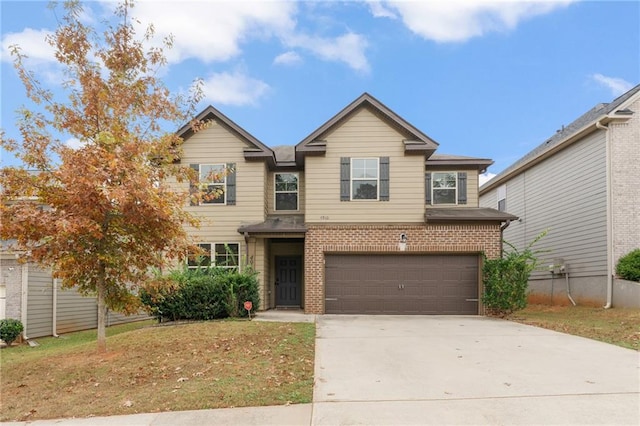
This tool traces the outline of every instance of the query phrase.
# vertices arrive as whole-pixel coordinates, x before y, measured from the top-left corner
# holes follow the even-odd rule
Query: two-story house
[[[308,313],[425,314],[481,314],[481,274],[482,254],[492,259],[500,255],[502,226],[517,217],[493,208],[479,208],[478,177],[493,162],[486,159],[436,154],[437,143],[366,92],[296,145],[269,148],[213,107],[208,107],[196,118],[210,121],[206,129],[195,133],[187,125],[177,132],[184,140],[182,162],[197,170],[202,188],[219,194],[187,207],[202,220],[201,228],[189,230],[209,256],[212,265],[239,268],[248,263],[260,274],[262,309],[301,307]]]
[[[640,283],[621,280],[615,276],[615,267],[620,257],[640,247],[640,84],[608,103],[598,104],[553,135],[480,188],[481,206],[505,209],[521,218],[505,231],[505,239],[521,249],[546,228],[549,233],[535,246],[542,251],[541,258],[545,267],[533,273],[529,284],[534,300],[558,303],[577,303],[625,307],[640,307]]]

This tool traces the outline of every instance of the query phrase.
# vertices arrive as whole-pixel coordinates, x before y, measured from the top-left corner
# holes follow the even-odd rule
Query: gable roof
[[[629,110],[627,106],[640,97],[640,83],[610,103],[602,103],[595,106],[555,134],[480,187],[479,195],[483,194],[540,162],[598,129],[598,125],[604,125],[610,122],[627,120],[634,112]]]
[[[409,136],[405,141],[405,152],[423,154],[429,157],[438,148],[438,143],[402,118],[371,95],[365,92],[355,100],[322,125],[299,143],[295,147],[297,162],[304,162],[304,155],[322,155],[326,150],[326,143],[322,138],[354,113],[361,108],[369,108],[379,117],[388,124]]]
[[[249,145],[244,150],[245,159],[250,160],[266,160],[271,167],[274,167],[276,161],[274,152],[255,137],[242,128],[213,106],[210,105],[194,118],[195,120],[205,122],[209,120],[213,120],[241,139]],[[178,136],[185,140],[195,133],[190,122],[177,131]]]

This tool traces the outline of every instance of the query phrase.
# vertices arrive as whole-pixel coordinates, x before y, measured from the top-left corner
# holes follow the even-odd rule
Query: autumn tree
[[[33,105],[19,109],[16,126],[21,137],[11,139],[2,134],[1,145],[22,161],[21,167],[3,167],[0,172],[0,183],[2,190],[0,238],[15,241],[15,248],[25,259],[51,268],[54,277],[61,279],[64,287],[76,287],[82,294],[98,296],[98,351],[106,351],[105,328],[107,309],[126,313],[136,310],[139,301],[132,291],[146,278],[150,269],[163,266],[186,253],[189,241],[183,225],[197,226],[197,221],[183,210],[186,194],[175,191],[169,182],[180,182],[191,177],[189,170],[177,164],[181,141],[172,131],[187,120],[198,100],[197,90],[185,96],[172,96],[156,75],[157,71],[167,63],[162,49],[170,47],[171,39],[165,40],[162,48],[150,47],[153,31],[150,27],[143,36],[137,35],[131,17],[132,1],[126,0],[115,9],[111,23],[107,22],[102,32],[82,23],[82,4],[77,1],[64,2],[64,15],[57,30],[47,40],[64,72],[61,98],[45,87],[27,67],[24,55],[17,45],[12,47],[15,67]],[[82,147],[73,149],[53,135],[64,135],[78,140]]]

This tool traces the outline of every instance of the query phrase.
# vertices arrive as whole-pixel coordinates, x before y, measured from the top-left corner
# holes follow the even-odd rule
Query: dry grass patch
[[[526,308],[511,315],[509,319],[515,321],[597,340],[640,351],[640,309],[608,309],[579,306],[559,306],[531,305]]]
[[[108,353],[99,355],[94,341],[51,351],[27,348],[23,356],[13,348],[2,350],[1,383],[2,389],[1,420],[26,420],[130,414],[134,413],[285,404],[310,402],[312,398],[315,324],[233,321],[218,321],[179,325],[147,327],[108,338]]]

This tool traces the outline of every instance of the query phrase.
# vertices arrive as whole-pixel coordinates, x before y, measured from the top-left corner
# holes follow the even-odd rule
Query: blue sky
[[[488,172],[497,173],[597,103],[608,102],[640,82],[640,1],[552,1],[530,2],[500,1],[411,1],[286,2],[202,1],[138,1],[132,13],[144,23],[153,22],[158,35],[174,34],[175,46],[168,54],[170,65],[162,70],[162,78],[171,91],[185,90],[197,76],[204,79],[207,98],[201,106],[213,105],[268,146],[295,145],[363,92],[368,92],[441,144],[437,152],[494,159],[495,163]],[[10,60],[7,46],[18,43],[31,58],[29,63],[40,79],[55,90],[60,75],[50,47],[43,41],[47,31],[56,29],[56,18],[45,2],[1,0],[0,4],[1,24],[1,126],[9,136],[17,137],[14,120],[16,108],[27,102]],[[99,22],[109,15],[113,2],[86,2],[85,22]],[[2,165],[15,164],[15,159],[3,152]]]

